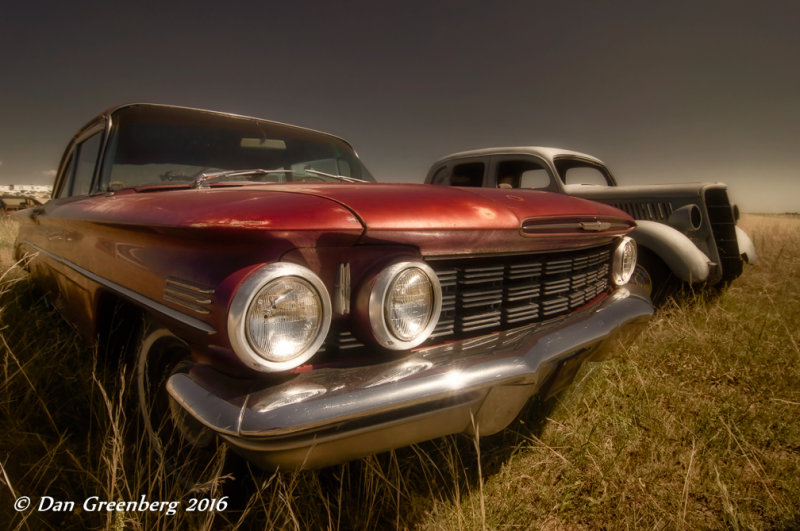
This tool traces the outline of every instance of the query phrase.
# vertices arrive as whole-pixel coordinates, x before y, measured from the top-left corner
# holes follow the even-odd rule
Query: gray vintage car
[[[756,263],[756,251],[748,235],[736,225],[739,216],[738,208],[730,203],[725,183],[619,186],[608,168],[601,160],[586,154],[557,148],[539,147],[504,147],[464,151],[447,156],[432,164],[425,183],[451,186],[538,189],[580,197],[609,204],[625,211],[636,219],[638,227],[631,234],[639,246],[639,262],[636,275],[637,282],[647,288],[656,303],[662,302],[683,283],[696,286],[720,286],[735,279],[741,274],[744,262]]]

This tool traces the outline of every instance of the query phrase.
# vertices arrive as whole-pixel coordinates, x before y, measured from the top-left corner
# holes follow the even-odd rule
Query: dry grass
[[[181,468],[162,461],[132,435],[136,425],[125,414],[127,388],[124,371],[105,372],[57,315],[45,308],[25,276],[13,269],[1,280],[0,343],[3,376],[0,388],[0,520],[20,529],[102,528],[123,529],[185,528],[414,528],[447,529],[703,528],[786,529],[800,527],[800,300],[800,217],[750,215],[740,223],[753,237],[762,260],[722,293],[661,310],[638,341],[621,349],[615,360],[583,367],[571,389],[547,403],[534,403],[504,433],[476,441],[463,437],[451,437],[315,472],[271,473],[253,470],[220,448],[216,454]],[[13,512],[12,504],[19,495],[81,501],[90,495],[106,499],[137,499],[143,494],[153,501],[229,495],[228,510],[208,513],[61,513]],[[0,224],[0,237],[10,238],[8,227]],[[7,243],[0,245],[4,260],[10,259]]]

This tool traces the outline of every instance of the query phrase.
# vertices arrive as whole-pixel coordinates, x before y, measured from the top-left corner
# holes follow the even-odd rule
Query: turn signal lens
[[[635,241],[629,237],[623,237],[614,254],[612,266],[612,279],[615,285],[620,286],[627,284],[634,272],[637,258],[637,247]]]

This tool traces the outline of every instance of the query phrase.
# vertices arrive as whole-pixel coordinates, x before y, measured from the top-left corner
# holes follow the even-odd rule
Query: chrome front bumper
[[[632,288],[621,288],[597,305],[549,322],[427,348],[420,348],[388,362],[349,368],[321,368],[298,374],[287,382],[244,394],[229,379],[199,364],[188,373],[174,374],[166,384],[170,395],[194,417],[230,442],[239,452],[260,465],[310,468],[329,465],[461,431],[486,435],[500,431],[513,420],[530,397],[568,384],[583,361],[604,359],[619,339],[626,340],[638,333],[654,311],[648,297]]]

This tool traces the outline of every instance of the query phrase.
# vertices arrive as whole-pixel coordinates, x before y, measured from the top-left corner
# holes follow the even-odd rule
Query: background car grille
[[[705,201],[711,226],[719,257],[723,275],[722,280],[733,280],[742,274],[743,264],[736,236],[735,227],[736,223],[726,190],[713,188],[705,191]]]
[[[438,324],[431,337],[437,341],[468,338],[493,331],[508,329],[561,316],[589,302],[608,288],[612,246],[560,253],[437,260],[427,261],[439,277],[443,294],[443,306]],[[326,350],[347,351],[365,346],[346,331],[338,330],[330,334],[325,346]]]

